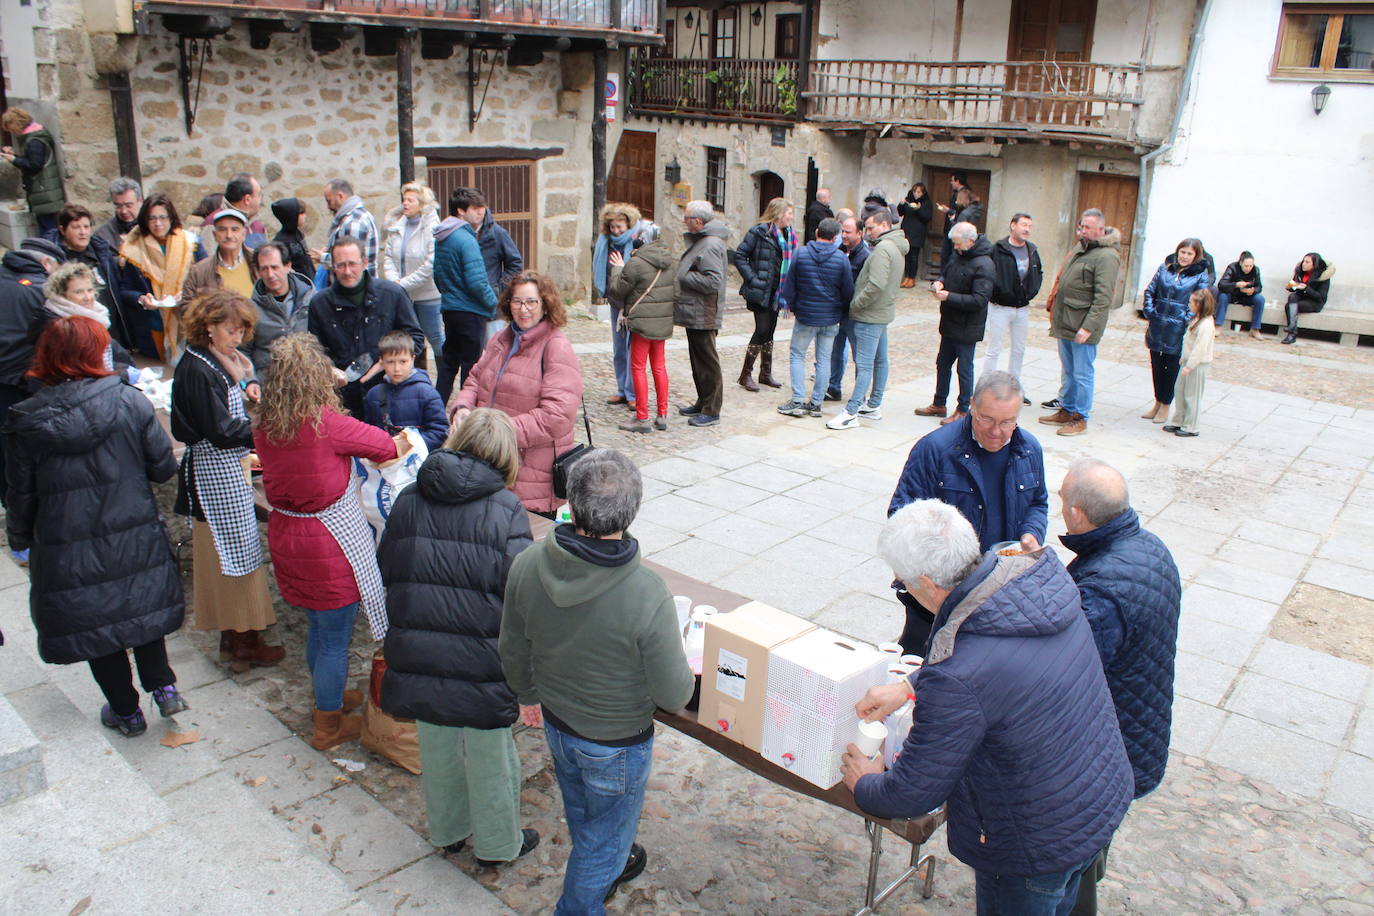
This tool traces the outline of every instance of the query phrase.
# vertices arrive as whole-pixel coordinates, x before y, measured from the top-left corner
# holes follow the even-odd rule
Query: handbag
[[[552,468],[552,476],[553,490],[556,497],[560,499],[567,499],[568,474],[573,464],[593,448],[589,422],[585,406],[585,397],[581,402],[581,409],[588,440],[587,444],[576,443],[569,449],[555,457]]]

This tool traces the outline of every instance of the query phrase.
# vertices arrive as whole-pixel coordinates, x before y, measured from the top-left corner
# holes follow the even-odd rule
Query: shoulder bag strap
[[[593,447],[592,436],[588,417],[585,405],[585,394],[580,399],[580,407],[587,437],[587,444],[589,448]],[[548,341],[546,341],[541,352],[541,377],[546,373],[546,357],[548,345]]]
[[[634,303],[623,310],[621,316],[622,321],[630,316],[634,308],[638,306],[653,288],[661,277],[663,270],[658,268],[652,281],[634,302]]]

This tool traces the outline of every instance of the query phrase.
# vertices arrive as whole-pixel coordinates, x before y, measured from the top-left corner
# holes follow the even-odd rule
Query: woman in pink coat
[[[331,363],[314,336],[296,332],[280,338],[272,344],[254,442],[262,466],[264,491],[272,508],[267,535],[279,590],[285,602],[306,612],[308,627],[306,658],[311,674],[315,698],[313,747],[322,750],[359,736],[362,719],[343,715],[344,708],[359,705],[362,695],[345,696],[349,648],[356,612],[361,605],[378,640],[386,633],[385,600],[372,536],[361,510],[351,478],[352,456],[383,462],[395,458],[408,447],[382,430],[342,414]]]
[[[498,315],[510,324],[491,338],[461,389],[451,399],[447,408],[456,427],[474,407],[497,407],[510,417],[516,429],[519,448],[519,476],[513,488],[527,510],[551,517],[563,501],[553,493],[552,468],[555,457],[573,446],[573,424],[582,398],[583,384],[578,359],[561,329],[566,323],[566,312],[555,285],[547,276],[529,270],[516,276],[506,288],[498,303]]]

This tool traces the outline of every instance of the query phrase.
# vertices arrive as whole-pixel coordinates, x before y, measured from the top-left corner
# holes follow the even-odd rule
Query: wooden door
[[[1103,212],[1108,226],[1117,228],[1121,236],[1121,249],[1122,268],[1119,277],[1128,277],[1128,266],[1137,204],[1138,180],[1135,176],[1110,175],[1096,172],[1079,172],[1077,209],[1074,214],[1075,220],[1085,209],[1096,208]]]
[[[1057,95],[1090,94],[1092,87],[1091,52],[1097,0],[1013,0],[1010,21],[1006,86],[1009,91]],[[1003,120],[1016,123],[1078,125],[1083,123],[1088,114],[1088,105],[1070,100],[1013,98],[1006,99],[1003,109]],[[1019,66],[1014,62],[1030,62]]]
[[[784,197],[785,184],[782,177],[773,172],[769,171],[759,174],[759,182],[758,213],[762,215],[768,202],[777,197]],[[794,209],[804,210],[804,205],[796,207],[794,201]],[[796,215],[801,216],[800,212]]]
[[[535,163],[528,160],[480,160],[449,162],[431,160],[428,166],[429,183],[434,192],[442,215],[447,215],[447,200],[453,189],[461,187],[474,187],[487,198],[492,217],[508,231],[520,252],[526,269],[536,269],[537,233]]]
[[[950,179],[956,169],[950,167],[926,166],[924,180],[933,203],[949,205],[952,196]],[[945,238],[946,224],[945,215],[935,208],[932,219],[928,225],[927,240],[922,259],[938,268],[939,260]],[[980,232],[986,232],[986,217],[989,205],[990,171],[960,170],[966,172],[970,189],[977,194],[983,204],[983,216],[976,225]],[[894,205],[903,201],[910,186],[896,188],[892,193]]]
[[[631,203],[638,208],[645,219],[653,220],[656,185],[656,134],[652,132],[629,130],[624,130],[621,134],[610,172],[607,188],[607,201]]]

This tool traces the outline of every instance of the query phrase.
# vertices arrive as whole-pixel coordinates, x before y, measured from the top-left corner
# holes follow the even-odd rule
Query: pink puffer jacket
[[[582,398],[583,384],[578,360],[566,336],[547,321],[542,321],[521,335],[520,347],[512,354],[516,336],[509,326],[491,338],[453,403],[462,408],[493,407],[503,411],[514,421],[520,453],[519,475],[513,489],[527,510],[550,513],[564,502],[553,494],[552,467],[555,456],[572,447],[574,424]]]

